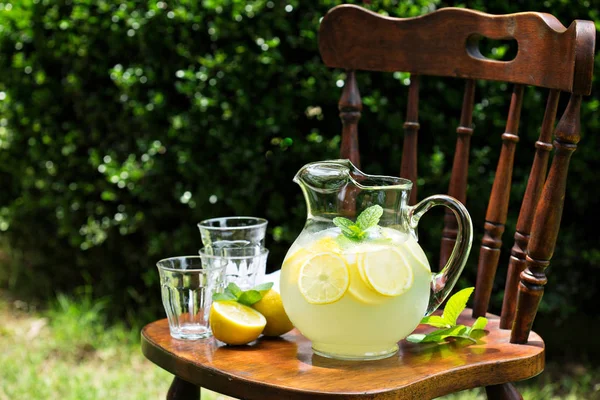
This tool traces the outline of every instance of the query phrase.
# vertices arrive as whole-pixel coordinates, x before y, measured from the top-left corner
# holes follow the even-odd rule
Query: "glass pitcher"
[[[306,164],[295,176],[294,181],[300,185],[307,203],[307,220],[303,230],[288,251],[281,269],[280,288],[284,308],[294,325],[311,341],[314,352],[323,356],[340,359],[357,360],[379,359],[391,356],[398,350],[397,342],[407,336],[416,328],[423,316],[430,315],[445,299],[456,282],[466,262],[472,244],[472,224],[468,212],[459,201],[447,195],[434,195],[413,206],[407,204],[412,184],[410,180],[395,177],[368,175],[361,172],[348,160],[333,160]],[[451,209],[457,217],[458,230],[456,243],[447,265],[438,273],[432,273],[427,258],[418,243],[416,229],[419,220],[426,211],[438,204]]]

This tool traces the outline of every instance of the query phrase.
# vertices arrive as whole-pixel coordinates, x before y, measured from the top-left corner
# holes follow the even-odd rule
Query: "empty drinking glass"
[[[202,241],[208,254],[223,255],[222,248],[253,247],[260,248],[264,246],[264,241],[268,222],[266,219],[254,217],[245,217],[224,217],[208,219],[198,223]]]
[[[265,275],[267,258],[269,251],[263,247],[250,246],[248,247],[226,247],[221,249],[222,253],[222,258],[226,264],[225,271],[225,279],[228,283],[232,282],[236,284],[243,290],[250,289],[258,283],[261,283]],[[199,250],[200,255],[204,257],[209,255],[207,247]]]
[[[208,321],[209,313],[212,302],[212,295],[223,291],[226,285],[225,276],[225,269],[227,265],[224,258],[204,254],[200,256],[190,256],[176,257],[160,260],[157,264],[160,276],[162,300],[168,318],[171,336],[177,339],[185,339],[192,340],[209,337],[211,333]]]

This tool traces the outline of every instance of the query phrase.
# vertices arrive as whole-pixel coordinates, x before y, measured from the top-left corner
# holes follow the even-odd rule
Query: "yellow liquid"
[[[293,324],[312,342],[314,351],[325,356],[344,359],[376,359],[391,356],[398,350],[397,342],[407,336],[417,327],[427,308],[430,294],[431,270],[425,254],[412,236],[390,228],[379,228],[378,239],[369,239],[348,245],[337,239],[341,231],[337,228],[331,228],[315,234],[303,232],[288,251],[281,270],[280,289],[284,308]],[[346,260],[350,281],[348,289],[340,299],[330,304],[310,304],[300,291],[298,283],[302,266],[316,254],[332,253]],[[392,247],[399,252],[412,270],[413,280],[412,286],[398,296],[388,296],[380,294],[367,282],[359,267],[360,259],[365,254]]]

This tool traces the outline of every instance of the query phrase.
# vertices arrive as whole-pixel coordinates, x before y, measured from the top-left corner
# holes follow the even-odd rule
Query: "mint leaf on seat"
[[[421,320],[421,324],[425,324],[440,328],[447,328],[451,327],[451,323],[450,325],[444,318],[440,316],[433,315],[431,316],[425,317]]]
[[[471,295],[474,290],[474,287],[470,287],[462,290],[451,296],[446,305],[442,317],[447,323],[451,326],[455,325],[458,318],[460,314],[466,307],[467,302]]]
[[[471,327],[460,324],[456,324],[458,317],[465,308],[468,300],[474,289],[475,288],[471,287],[462,290],[451,296],[447,303],[442,316],[430,316],[422,318],[421,323],[441,328],[427,334],[413,334],[406,337],[407,341],[414,343],[428,343],[426,342],[440,343],[444,342],[449,338],[461,338],[476,343],[477,341],[473,334],[476,331],[483,330],[489,321],[484,317],[478,317]]]

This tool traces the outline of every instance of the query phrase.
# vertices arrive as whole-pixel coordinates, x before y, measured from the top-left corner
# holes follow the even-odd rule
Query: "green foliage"
[[[213,301],[235,301],[247,306],[251,306],[261,300],[263,297],[273,286],[273,282],[268,282],[256,286],[249,290],[243,291],[234,283],[230,283],[223,293],[214,293],[212,297]]]
[[[421,320],[421,324],[425,324],[441,328],[426,334],[412,334],[407,337],[407,340],[414,343],[428,343],[432,342],[443,343],[449,338],[464,339],[477,343],[476,336],[482,332],[476,332],[482,330],[486,327],[488,320],[484,317],[478,317],[471,327],[460,324],[456,324],[458,318],[465,309],[468,301],[475,287],[470,287],[459,291],[450,297],[446,303],[442,316],[436,316],[436,315],[425,317]]]
[[[161,309],[155,261],[168,256],[196,253],[201,241],[194,223],[211,216],[254,215],[268,218],[269,270],[277,269],[305,219],[305,206],[299,190],[290,180],[306,162],[337,157],[340,142],[337,103],[345,73],[324,67],[318,55],[317,32],[320,18],[339,1],[212,0],[167,2],[27,0],[2,4],[0,20],[0,244],[10,248],[10,262],[0,256],[0,284],[42,296],[84,285],[92,286],[95,297],[111,296],[109,307],[134,319],[154,319]],[[587,221],[600,202],[589,190],[596,186],[598,137],[591,134],[600,127],[596,114],[600,103],[596,88],[582,109],[583,139],[573,160],[561,232],[541,313],[559,312],[560,319],[579,309],[594,314],[592,298],[597,292],[600,260],[595,231]],[[409,73],[398,72],[391,74],[358,73],[364,108],[360,123],[362,163],[368,173],[398,174]],[[422,79],[420,122],[419,196],[446,192],[462,98],[463,81],[428,77]],[[468,207],[475,221],[483,221],[508,107],[510,85],[478,81],[471,155]],[[476,0],[467,4],[420,0],[372,0],[365,6],[385,15],[404,17],[419,15],[450,4],[496,13],[534,10],[551,12],[568,25],[574,18],[600,20],[596,8],[559,0],[531,4]],[[495,293],[501,294],[506,263],[544,107],[546,91],[528,88],[525,95],[513,183],[513,195]],[[436,265],[442,221],[434,212],[421,223],[420,240],[432,263]],[[474,282],[476,250],[460,283]],[[502,44],[489,52],[498,59],[508,52]],[[482,223],[476,224],[475,249],[479,246]],[[493,311],[501,304],[493,298]]]
[[[383,208],[378,205],[374,205],[369,207],[360,213],[356,220],[356,223],[344,217],[335,217],[333,220],[333,224],[340,228],[344,236],[349,239],[360,240],[364,238],[367,234],[368,229],[377,225],[383,213]]]

